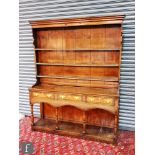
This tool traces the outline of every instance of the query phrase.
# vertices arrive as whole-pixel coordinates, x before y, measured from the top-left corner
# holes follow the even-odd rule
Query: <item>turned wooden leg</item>
[[[118,114],[119,116],[118,111],[118,103],[119,101],[117,97],[115,100],[115,108],[116,112],[114,116],[114,132],[115,136],[117,136],[118,126]]]
[[[114,133],[116,136],[117,132],[118,126],[117,128],[118,119],[117,115],[115,115],[114,128]]]
[[[82,133],[85,134],[86,134],[86,111],[83,111],[83,129]]]
[[[40,118],[43,119],[44,119],[44,103],[40,103]]]
[[[31,125],[34,125],[34,121],[33,108],[33,104],[30,104],[31,110]]]
[[[59,128],[58,123],[58,106],[56,109],[56,130],[60,129]]]

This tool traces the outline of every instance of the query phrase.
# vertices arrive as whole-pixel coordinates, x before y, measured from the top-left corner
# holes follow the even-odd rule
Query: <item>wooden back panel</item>
[[[80,27],[58,28],[46,28],[35,30],[36,36],[36,43],[37,73],[40,83],[64,85],[69,85],[95,87],[101,87],[106,85],[105,81],[100,79],[100,77],[110,77],[116,79],[119,75],[120,56],[121,38],[121,24],[117,24],[113,25],[87,26]],[[76,77],[76,80],[69,78],[71,77]],[[96,79],[95,82],[91,79]],[[80,79],[84,77],[86,79]],[[111,80],[114,82],[116,80]]]
[[[37,41],[36,46],[37,48],[54,49],[58,50],[62,49],[64,50],[71,49],[75,50],[82,49],[105,49],[120,48],[121,44],[121,24],[113,24],[111,25],[96,26],[90,27],[92,26],[86,26],[63,28],[49,28],[35,29],[36,33]]]
[[[80,51],[68,50],[63,51],[59,50],[57,50],[52,51],[41,51],[37,53],[38,61],[40,63],[55,63],[70,64],[74,65],[83,64],[96,64],[100,65],[109,64],[118,64],[119,62],[119,52],[115,51],[104,51],[100,50],[100,51],[89,50],[83,51],[85,50]]]

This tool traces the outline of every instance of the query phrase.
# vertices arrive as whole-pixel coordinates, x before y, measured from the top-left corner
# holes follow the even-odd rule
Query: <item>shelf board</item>
[[[54,49],[48,48],[50,49],[42,48],[35,48],[35,51],[120,51],[120,49],[118,48],[108,49],[110,48],[104,49]]]
[[[110,89],[104,88],[91,87],[79,86],[61,85],[51,84],[47,84],[39,83],[41,84],[34,85],[31,89],[30,91],[52,92],[65,93],[80,95],[86,95],[101,96],[118,97],[119,95],[118,87],[116,88],[108,88]],[[103,104],[102,106],[97,104],[93,106],[97,106],[99,109],[103,109],[102,108],[109,112],[114,113],[115,109],[113,106],[108,106],[108,110]],[[53,100],[48,101],[54,104],[55,101]],[[70,102],[70,105],[72,105],[75,103]],[[66,105],[68,105],[69,102],[66,101]],[[65,105],[64,104],[65,100],[63,103],[61,101],[61,104]],[[84,106],[86,106],[90,108],[90,106],[86,105]],[[83,104],[83,101],[82,103],[78,102],[80,103],[78,104]],[[76,105],[79,106],[81,105]],[[56,102],[55,104],[57,104]]]
[[[109,81],[118,82],[118,77],[85,77],[71,76],[55,76],[41,75],[37,75],[37,77],[41,78],[45,78],[60,79],[64,79],[79,80],[83,80],[98,81]]]
[[[69,64],[55,63],[36,63],[36,65],[45,65],[58,66],[75,66],[88,67],[86,66],[91,67],[117,67],[120,65],[118,64]]]
[[[59,121],[59,130],[56,130],[56,121],[49,119],[40,119],[32,125],[32,129],[36,131],[44,131],[58,134],[62,135],[73,136],[78,138],[78,137],[92,140],[99,141],[114,142],[115,136],[112,130],[107,128],[102,127],[102,133],[101,131],[101,127],[92,126],[90,125],[86,125],[86,135],[82,134],[83,128],[82,123],[81,125],[79,124],[74,123],[66,122]]]

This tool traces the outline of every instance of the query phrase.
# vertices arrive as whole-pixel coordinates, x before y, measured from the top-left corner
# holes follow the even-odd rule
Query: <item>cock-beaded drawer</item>
[[[42,92],[33,92],[32,95],[32,97],[45,98],[53,99],[54,98],[54,94],[50,93]]]
[[[64,94],[58,94],[58,99],[60,100],[64,100],[77,101],[82,101],[82,96],[80,95]]]
[[[82,95],[69,94],[61,93],[56,93],[48,92],[50,93],[42,92],[32,92],[32,96],[33,98],[48,99],[62,100],[75,101],[82,101]]]
[[[87,101],[89,103],[96,103],[110,106],[114,106],[114,99],[112,97],[100,96],[87,96],[86,102]]]

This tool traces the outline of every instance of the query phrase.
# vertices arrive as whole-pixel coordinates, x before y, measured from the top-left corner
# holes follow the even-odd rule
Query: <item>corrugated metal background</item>
[[[35,20],[46,19],[58,18],[90,16],[103,15],[111,15],[118,14],[122,13],[126,15],[126,16],[123,22],[123,44],[122,59],[121,70],[120,93],[120,99],[119,122],[119,127],[122,129],[134,130],[135,116],[135,4],[134,0],[20,0],[19,3],[19,28],[20,26],[19,35],[19,51],[20,49],[19,56],[19,97],[20,112],[29,116],[30,112],[28,90],[35,82],[35,76],[33,44],[32,31],[31,27],[27,21]],[[36,105],[34,110],[36,117],[39,113],[39,107]]]

